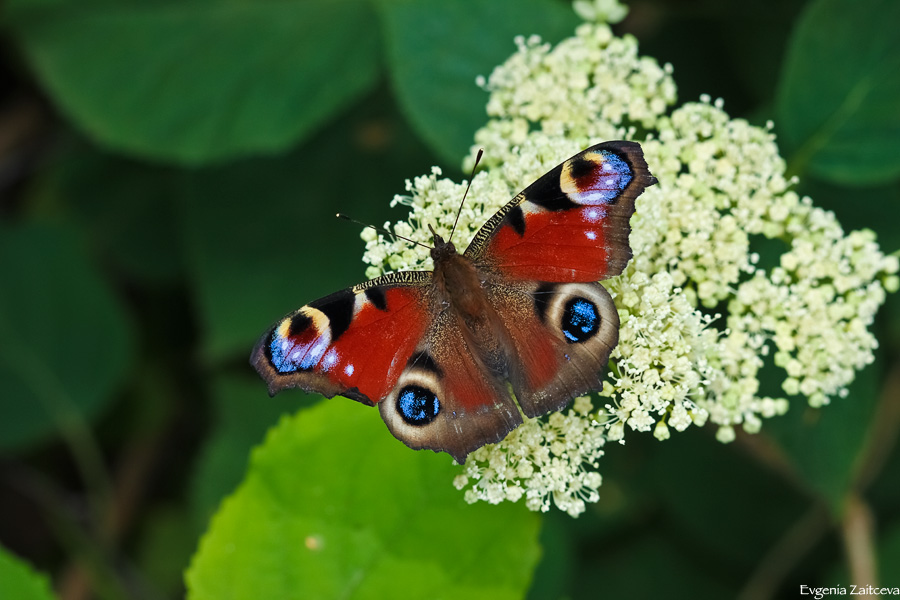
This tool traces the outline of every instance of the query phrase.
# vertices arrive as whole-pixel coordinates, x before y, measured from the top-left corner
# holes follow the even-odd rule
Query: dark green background
[[[860,374],[849,395],[820,412],[795,403],[787,416],[766,422],[762,433],[723,447],[708,431],[690,430],[664,443],[639,434],[607,449],[601,500],[576,521],[554,510],[540,517],[516,507],[466,506],[450,484],[453,472],[441,457],[407,451],[386,432],[375,413],[342,398],[323,403],[296,391],[271,399],[245,360],[257,336],[279,315],[364,277],[358,228],[332,218],[336,209],[375,224],[405,216],[387,205],[408,179],[439,165],[453,178],[484,115],[487,94],[473,84],[514,51],[513,36],[538,33],[553,43],[572,34],[578,21],[567,3],[548,0],[283,0],[9,0],[3,4],[0,121],[0,544],[49,576],[60,598],[177,598],[186,594],[182,576],[198,546],[202,548],[188,578],[194,598],[244,598],[245,588],[271,597],[331,597],[352,579],[352,597],[527,597],[534,598],[659,597],[797,597],[800,586],[850,585],[844,544],[862,516],[871,518],[871,532],[849,555],[877,559],[881,584],[900,585],[900,455],[895,444],[900,420],[900,302],[893,294],[875,323],[880,359]],[[836,212],[845,229],[872,227],[886,253],[900,249],[900,3],[890,0],[638,1],[615,32],[637,35],[642,53],[673,64],[681,102],[721,96],[729,113],[760,125],[772,118],[787,167],[817,204]],[[46,598],[44,585],[0,550],[0,596]],[[301,578],[303,534],[292,546],[282,537],[307,522],[332,533],[316,567]],[[223,497],[243,480],[251,450],[281,418],[298,410],[254,456],[249,476],[200,543]],[[278,540],[257,546],[248,539],[265,528]],[[217,589],[225,572],[234,584]]]

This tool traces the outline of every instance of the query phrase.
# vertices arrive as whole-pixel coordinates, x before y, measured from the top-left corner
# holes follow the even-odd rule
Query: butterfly
[[[411,448],[446,452],[462,465],[468,454],[486,444],[498,442],[523,422],[522,414],[531,418],[561,409],[575,396],[602,388],[603,375],[619,334],[619,314],[608,291],[597,281],[621,274],[632,255],[628,240],[635,199],[656,180],[649,171],[639,143],[616,140],[591,146],[546,173],[507,203],[483,225],[462,254],[432,229],[434,271],[396,271],[321,298],[280,319],[260,338],[249,360],[268,385],[270,395],[294,387],[331,397],[338,395],[376,406],[392,434]]]

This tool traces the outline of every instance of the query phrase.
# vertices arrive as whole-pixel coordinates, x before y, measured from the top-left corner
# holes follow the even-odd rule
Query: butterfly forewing
[[[538,281],[567,282],[590,282],[620,274],[632,255],[627,239],[630,232],[629,220],[634,211],[635,200],[646,187],[657,181],[650,174],[639,145],[633,142],[618,141],[598,144],[579,153],[551,170],[525,189],[499,211],[478,231],[464,254],[485,268],[494,268],[508,278]]]
[[[430,272],[405,272],[392,274],[327,296],[305,306],[281,319],[259,340],[251,356],[251,362],[268,384],[270,395],[291,387],[317,392],[329,397],[340,394],[373,406],[390,391],[428,326]]]

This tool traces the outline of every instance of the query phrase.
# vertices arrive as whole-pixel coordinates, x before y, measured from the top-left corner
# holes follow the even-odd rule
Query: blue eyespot
[[[627,186],[633,178],[631,167],[619,156],[612,152],[606,150],[602,150],[603,160],[603,164],[597,180],[598,189],[593,191],[605,201],[613,201]]]
[[[426,425],[434,420],[440,411],[440,403],[436,395],[428,389],[415,385],[410,385],[401,389],[397,402],[398,411],[406,423],[416,426]]]
[[[269,353],[273,367],[279,372],[285,374],[295,372],[312,370],[323,356],[328,346],[327,340],[320,337],[315,338],[311,343],[302,344],[280,336],[274,332],[269,343]]]
[[[599,329],[600,321],[599,313],[595,304],[583,298],[576,297],[568,300],[565,306],[561,327],[565,336],[570,343],[577,343],[586,341],[595,335]]]

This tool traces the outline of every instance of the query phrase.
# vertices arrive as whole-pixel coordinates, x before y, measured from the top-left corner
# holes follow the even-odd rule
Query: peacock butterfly
[[[432,230],[434,271],[407,271],[391,273],[318,299],[279,320],[259,339],[249,361],[268,384],[270,395],[291,386],[332,397],[339,394],[371,406],[376,404],[391,433],[412,448],[447,452],[461,464],[474,449],[498,441],[523,422],[522,414],[532,418],[564,407],[573,397],[602,387],[603,374],[618,339],[619,317],[611,296],[598,281],[620,274],[632,256],[628,238],[636,198],[657,180],[650,174],[639,143],[624,141],[599,143],[573,156],[538,179],[492,216],[478,231],[463,254]]]

